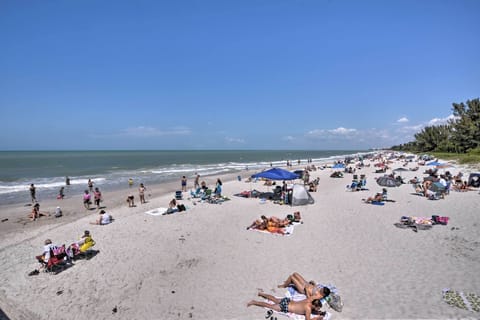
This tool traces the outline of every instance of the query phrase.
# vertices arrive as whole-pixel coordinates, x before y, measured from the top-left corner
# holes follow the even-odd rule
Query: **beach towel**
[[[443,290],[443,300],[447,303],[451,305],[456,307],[474,312],[480,312],[480,296],[474,293],[467,293],[460,291],[456,291],[447,288]]]
[[[383,206],[384,204],[384,202],[380,201],[373,201],[369,203],[373,205],[378,205]]]
[[[147,214],[154,216],[159,216],[166,212],[167,210],[167,208],[161,207],[157,208],[144,212]]]

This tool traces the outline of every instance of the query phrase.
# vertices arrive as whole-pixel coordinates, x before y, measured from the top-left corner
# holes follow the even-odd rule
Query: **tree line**
[[[474,151],[475,149],[480,150],[480,99],[476,98],[465,103],[452,103],[453,118],[443,125],[436,125],[424,127],[422,130],[414,135],[415,140],[407,143],[391,147],[392,150],[415,152],[419,153],[428,152],[468,153]]]

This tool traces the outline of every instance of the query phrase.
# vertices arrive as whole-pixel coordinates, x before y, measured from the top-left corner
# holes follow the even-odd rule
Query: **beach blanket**
[[[247,229],[263,233],[273,234],[283,236],[290,236],[293,232],[296,225],[298,225],[303,224],[300,222],[293,222],[292,224],[284,228],[282,228],[284,232],[284,234],[277,233],[268,231],[269,230],[263,230],[251,228]]]
[[[447,303],[451,305],[456,307],[474,312],[480,312],[480,296],[474,293],[464,293],[466,292],[452,290],[447,288],[443,290],[443,300]]]
[[[144,212],[147,214],[154,216],[159,216],[166,212],[167,210],[167,208],[161,207],[157,208]]]

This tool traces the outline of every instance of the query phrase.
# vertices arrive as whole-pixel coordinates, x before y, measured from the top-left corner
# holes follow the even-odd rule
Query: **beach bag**
[[[435,224],[446,225],[448,224],[449,218],[450,217],[444,216],[432,215],[432,219]]]
[[[342,312],[343,308],[343,303],[340,296],[336,293],[331,292],[326,298],[326,300],[329,306],[334,310],[338,312]]]
[[[437,218],[437,223],[443,225],[447,225],[449,220],[449,217],[445,216],[441,216]]]

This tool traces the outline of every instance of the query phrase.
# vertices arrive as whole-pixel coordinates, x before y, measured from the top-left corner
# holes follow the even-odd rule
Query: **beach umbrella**
[[[434,192],[441,192],[445,191],[446,187],[442,184],[439,182],[433,182],[430,187],[429,190],[433,191]]]
[[[299,178],[298,174],[279,168],[274,168],[254,174],[250,177],[255,178],[264,178],[272,180],[293,180]]]
[[[376,180],[378,185],[388,187],[396,187],[400,185],[401,183],[401,182],[396,180],[396,179],[389,176],[384,176],[380,177]]]

